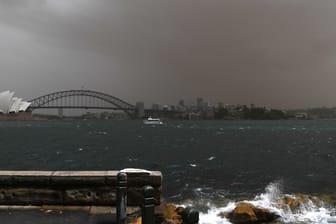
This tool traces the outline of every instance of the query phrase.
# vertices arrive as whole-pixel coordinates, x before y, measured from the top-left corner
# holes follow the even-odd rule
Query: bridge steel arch
[[[121,110],[123,111],[132,117],[135,114],[136,108],[135,106],[124,101],[118,98],[104,93],[88,90],[66,90],[68,91],[63,91],[52,93],[30,100],[31,104],[29,108],[31,111],[35,109],[69,108],[94,109],[102,109]]]

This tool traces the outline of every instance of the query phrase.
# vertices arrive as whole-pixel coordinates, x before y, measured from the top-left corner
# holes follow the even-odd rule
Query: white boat
[[[143,120],[144,124],[156,125],[160,125],[164,123],[158,118],[153,118],[149,117],[147,120]]]

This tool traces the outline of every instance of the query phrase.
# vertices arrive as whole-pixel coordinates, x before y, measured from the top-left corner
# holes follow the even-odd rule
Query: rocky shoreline
[[[336,223],[336,213],[335,209],[336,201],[336,194],[326,194],[314,195],[300,194],[301,193],[293,195],[285,194],[280,196],[271,202],[273,207],[267,206],[264,207],[259,205],[257,200],[253,201],[240,201],[234,202],[234,206],[226,211],[217,213],[216,215],[219,219],[215,222],[200,220],[199,224],[222,223],[245,224],[257,224],[268,223],[273,224],[296,223],[304,224],[313,223]],[[162,216],[160,218],[158,223],[169,224],[188,224],[183,220],[182,216],[184,208],[171,204],[162,204],[160,208]],[[291,215],[298,218],[301,214],[312,212],[319,212],[329,209],[334,212],[328,213],[331,216],[326,218],[322,222],[315,221],[310,221],[306,218],[301,218],[305,221],[294,221],[286,216]],[[141,222],[133,222],[137,224]]]

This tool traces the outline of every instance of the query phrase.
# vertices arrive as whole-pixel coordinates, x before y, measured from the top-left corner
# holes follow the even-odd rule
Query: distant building
[[[162,105],[155,103],[153,103],[152,106],[152,110],[162,110]]]
[[[26,112],[29,111],[29,107],[31,104],[31,102],[27,102],[22,100],[22,98],[14,97],[14,92],[8,90],[6,91],[0,92],[0,120],[33,120],[31,112]]]
[[[206,111],[203,116],[203,119],[210,119],[211,120],[215,118],[215,114],[214,111],[208,110],[210,111]]]
[[[162,110],[167,111],[169,110],[169,106],[167,105],[163,105],[162,108]]]
[[[180,111],[180,112],[187,111],[187,107],[186,106],[182,106],[178,105],[175,107],[175,110]]]
[[[196,104],[198,108],[201,108],[203,104],[203,98],[199,97],[196,99]]]
[[[15,93],[8,90],[6,91],[0,92],[0,114],[7,114],[12,113],[25,112],[31,104],[31,102],[27,102],[22,100],[22,98],[14,97],[14,95]]]
[[[179,100],[179,101],[178,105],[182,107],[185,107],[185,103],[183,99]]]
[[[207,102],[202,102],[200,109],[203,111],[206,111],[210,108],[210,104]]]
[[[105,120],[112,118],[112,114],[107,111],[102,112],[100,114],[100,118],[103,119],[107,119]]]
[[[218,108],[220,109],[224,108],[224,103],[220,102],[218,104]]]
[[[100,119],[101,115],[100,117],[100,113],[96,113],[88,112],[82,116],[84,117],[82,118],[89,119]]]
[[[144,117],[145,116],[144,107],[144,102],[136,102],[136,109],[137,117],[140,118]]]

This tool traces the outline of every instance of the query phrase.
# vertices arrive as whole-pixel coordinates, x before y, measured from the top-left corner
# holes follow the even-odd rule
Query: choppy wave
[[[277,221],[281,223],[290,224],[298,223],[303,224],[321,224],[336,223],[336,208],[329,205],[318,199],[318,204],[316,201],[308,200],[304,201],[297,209],[292,209],[288,206],[279,206],[279,200],[284,197],[289,197],[295,199],[296,195],[283,194],[281,190],[281,183],[271,183],[265,188],[265,192],[257,196],[251,200],[243,200],[256,206],[265,208],[279,215],[280,217]],[[207,203],[207,211],[201,212],[200,215],[200,224],[229,224],[231,223],[228,219],[220,217],[219,214],[225,212],[231,212],[235,207],[238,201],[229,201],[223,207],[209,203]],[[192,203],[187,206],[193,206],[193,203],[197,204],[198,202],[192,202]]]

